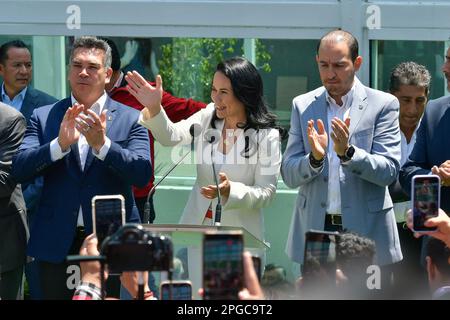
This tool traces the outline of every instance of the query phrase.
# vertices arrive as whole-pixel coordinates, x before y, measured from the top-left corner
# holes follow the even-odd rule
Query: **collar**
[[[6,92],[5,88],[5,84],[3,83],[1,88],[2,100],[3,101],[5,101],[5,97],[6,98],[10,101],[14,100],[16,97],[20,96],[22,101],[25,99],[26,91],[27,93],[28,86],[27,86],[23,89],[17,94],[12,98],[14,99],[10,99]]]
[[[99,115],[100,115],[105,106],[107,98],[107,95],[105,90],[102,95],[99,98],[90,108],[91,109]],[[71,99],[72,105],[79,102],[74,98],[73,94],[72,93],[71,95]]]
[[[353,102],[353,98],[355,90],[355,85],[356,87],[357,80],[356,76],[355,76],[353,84],[351,88],[348,93],[343,96],[342,99],[343,103],[342,107],[347,107],[351,106],[352,102]],[[329,104],[333,104],[337,105],[336,101],[330,96],[327,90],[325,90],[326,98],[326,99]]]

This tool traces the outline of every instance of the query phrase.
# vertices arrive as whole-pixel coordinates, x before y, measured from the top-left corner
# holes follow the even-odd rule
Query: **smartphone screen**
[[[257,275],[259,281],[261,281],[261,272],[262,274],[261,265],[261,258],[257,256],[252,256],[252,259],[255,271]]]
[[[174,281],[170,282],[169,281],[165,282],[162,282],[160,288],[160,300],[192,300],[192,284],[188,281]],[[170,296],[170,287],[172,287],[172,296]]]
[[[116,195],[112,196],[95,196],[92,200],[93,229],[98,239],[99,248],[106,237],[110,236],[116,232],[125,222],[125,209],[124,198],[120,195]]]
[[[314,231],[313,230],[306,232],[306,239],[304,255],[304,260],[302,276],[306,286],[318,289],[320,288],[335,287],[336,283],[336,247],[339,235],[337,232]]]
[[[421,176],[413,176],[412,191],[413,217],[413,230],[417,232],[430,231],[435,231],[437,227],[425,227],[424,224],[427,219],[437,216],[440,205],[440,180],[439,176],[433,175],[425,175]]]
[[[243,263],[242,259],[243,251],[243,238],[241,232],[222,232],[218,233],[205,233],[203,244],[203,278],[204,300],[233,300],[238,299],[238,293],[243,287]]]

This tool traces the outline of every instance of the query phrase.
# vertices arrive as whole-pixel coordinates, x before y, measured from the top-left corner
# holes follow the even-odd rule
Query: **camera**
[[[168,271],[172,269],[173,259],[173,247],[171,239],[167,236],[154,234],[145,230],[140,224],[126,224],[119,229],[116,233],[105,239],[100,250],[100,254],[106,257],[106,262],[109,272],[114,273],[118,273],[126,271]]]

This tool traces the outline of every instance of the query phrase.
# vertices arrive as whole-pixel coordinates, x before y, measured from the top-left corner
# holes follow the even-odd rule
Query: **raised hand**
[[[61,123],[58,138],[58,142],[63,152],[67,151],[70,146],[78,141],[80,134],[79,130],[76,127],[76,119],[83,110],[85,106],[76,103],[71,107],[68,108]]]
[[[121,69],[126,67],[129,64],[136,54],[139,48],[139,45],[137,41],[133,40],[129,40],[126,42],[124,55],[120,58],[121,64]]]
[[[105,143],[106,131],[106,116],[107,110],[103,110],[103,111],[99,117],[93,110],[87,109],[83,112],[85,113],[80,113],[79,116],[75,119],[76,123],[76,127],[78,131],[82,132],[86,139],[89,145],[98,153],[101,148]]]
[[[343,156],[349,147],[349,136],[350,118],[347,118],[343,121],[336,117],[332,119],[331,124],[332,131],[330,136],[333,140],[334,144],[334,150],[338,155]]]
[[[229,197],[230,191],[230,183],[225,173],[221,172],[219,174],[219,178],[220,180],[219,185],[220,195],[223,197]],[[217,187],[214,185],[209,185],[201,188],[200,193],[205,197],[209,199],[213,199],[217,197],[218,196]]]
[[[315,129],[314,124],[314,120],[309,120],[307,129],[308,141],[311,148],[311,152],[313,156],[316,160],[322,160],[325,155],[328,144],[328,136],[324,126],[323,121],[319,119],[317,122],[317,130]]]
[[[132,72],[128,72],[125,78],[128,83],[127,88],[132,95],[147,109],[150,118],[151,118],[158,114],[161,109],[161,103],[163,91],[162,83],[162,79],[160,75],[157,75],[156,80],[156,86],[150,85],[138,72],[134,71]]]

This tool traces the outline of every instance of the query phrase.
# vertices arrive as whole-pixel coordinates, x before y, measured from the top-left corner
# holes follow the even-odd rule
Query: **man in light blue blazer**
[[[311,229],[333,231],[349,230],[374,240],[376,244],[376,264],[387,265],[400,261],[402,257],[391,198],[387,187],[396,180],[400,167],[401,150],[398,118],[399,110],[399,101],[392,95],[366,87],[354,76],[362,64],[362,58],[358,54],[358,42],[350,33],[338,30],[330,32],[321,39],[318,45],[316,58],[322,82],[324,86],[295,98],[293,102],[290,133],[287,148],[283,158],[281,171],[284,182],[290,187],[299,189],[286,248],[288,256],[295,262],[302,263],[305,243],[305,232]]]
[[[147,130],[138,124],[139,112],[110,99],[104,89],[111,76],[111,51],[106,42],[92,37],[81,37],[75,41],[70,60],[69,79],[72,91],[71,97],[61,100],[55,104],[42,107],[34,111],[23,141],[13,161],[12,173],[17,182],[26,181],[37,176],[44,176],[44,182],[41,199],[30,229],[30,237],[27,253],[39,262],[39,273],[43,298],[48,299],[70,299],[73,292],[67,279],[71,273],[65,262],[66,255],[77,253],[84,238],[93,231],[91,207],[91,198],[96,195],[121,194],[125,199],[126,222],[140,222],[132,191],[132,185],[143,186],[148,182],[151,172],[149,142]]]

